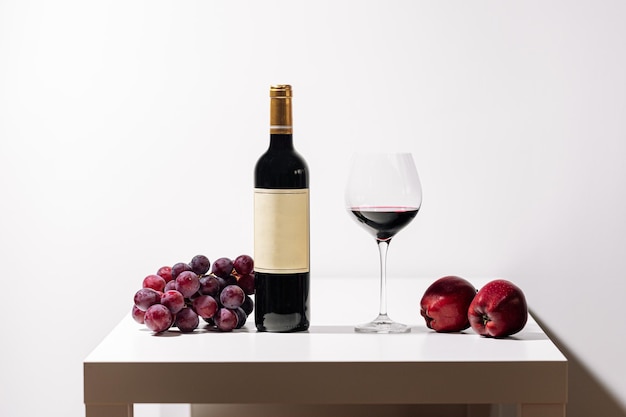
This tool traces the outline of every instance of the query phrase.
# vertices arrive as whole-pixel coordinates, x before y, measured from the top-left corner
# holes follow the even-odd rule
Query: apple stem
[[[482,320],[483,326],[486,326],[487,324],[490,320],[488,316],[488,315],[484,314],[486,315],[482,315]]]

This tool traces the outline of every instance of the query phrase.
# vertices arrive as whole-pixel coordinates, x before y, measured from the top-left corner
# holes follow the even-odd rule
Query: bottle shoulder
[[[309,170],[306,160],[294,149],[288,150],[276,150],[268,149],[258,160],[255,167],[255,187],[268,188],[308,188]]]
[[[294,149],[286,150],[276,150],[268,149],[265,153],[261,155],[257,161],[257,166],[274,165],[283,166],[281,165],[295,166],[300,165],[308,168],[305,158]]]

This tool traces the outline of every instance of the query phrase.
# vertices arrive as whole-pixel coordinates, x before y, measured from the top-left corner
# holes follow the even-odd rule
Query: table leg
[[[86,404],[86,417],[133,417],[133,404]]]
[[[518,417],[566,417],[566,408],[565,404],[520,404],[518,410]]]

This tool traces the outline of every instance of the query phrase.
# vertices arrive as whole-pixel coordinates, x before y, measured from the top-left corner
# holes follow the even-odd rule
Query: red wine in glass
[[[395,206],[363,206],[361,207],[352,207],[351,212],[365,229],[371,232],[377,240],[385,241],[391,239],[398,232],[411,222],[420,209],[415,207]]]
[[[374,320],[355,326],[355,331],[370,333],[399,333],[410,332],[410,326],[393,321],[387,314],[386,287],[386,258],[388,247],[393,237],[410,223],[417,214],[422,202],[422,192],[419,178],[412,155],[408,153],[388,153],[356,153],[352,159],[345,191],[345,206],[350,214],[368,233],[374,237],[378,247],[380,258],[380,297],[379,314]]]

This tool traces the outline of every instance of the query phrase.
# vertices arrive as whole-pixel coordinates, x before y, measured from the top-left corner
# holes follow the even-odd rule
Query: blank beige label
[[[256,188],[254,195],[254,253],[255,271],[259,272],[280,274],[309,272],[309,189],[264,189]]]

